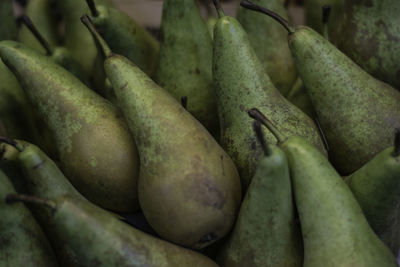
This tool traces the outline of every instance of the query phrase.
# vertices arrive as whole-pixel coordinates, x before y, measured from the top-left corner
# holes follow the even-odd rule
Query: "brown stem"
[[[96,8],[96,6],[94,0],[86,0],[86,2],[91,12],[92,16],[97,17],[98,17],[99,14]]]
[[[257,138],[260,143],[265,155],[267,156],[271,155],[271,151],[268,145],[265,141],[264,135],[261,128],[261,123],[258,121],[254,121],[253,124],[253,129],[256,134]]]
[[[32,33],[46,51],[47,55],[50,56],[53,54],[53,50],[50,45],[44,38],[40,33],[33,23],[29,17],[25,15],[21,15],[19,18],[19,19]]]
[[[7,204],[16,203],[16,202],[31,203],[36,204],[43,205],[53,210],[56,210],[56,204],[55,202],[50,200],[32,196],[29,196],[21,194],[8,194],[5,200]]]
[[[278,130],[276,126],[269,120],[256,108],[253,108],[248,111],[248,115],[252,118],[258,121],[269,129],[269,130],[275,137],[280,143],[285,141],[287,138],[287,136],[283,134],[280,130]]]

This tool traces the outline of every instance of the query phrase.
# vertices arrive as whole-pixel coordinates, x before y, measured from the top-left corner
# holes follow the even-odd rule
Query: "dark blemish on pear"
[[[41,161],[41,162],[33,166],[32,169],[36,170],[37,169],[44,165],[45,163],[45,161]]]

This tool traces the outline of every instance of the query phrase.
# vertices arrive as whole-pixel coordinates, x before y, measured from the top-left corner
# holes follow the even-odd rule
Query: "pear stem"
[[[6,203],[9,204],[18,202],[29,203],[37,204],[46,206],[47,207],[54,211],[55,209],[56,211],[56,203],[53,201],[46,199],[30,196],[25,195],[21,194],[8,194],[5,199]]]
[[[290,34],[294,33],[295,31],[293,27],[289,25],[288,21],[287,21],[279,15],[276,13],[260,6],[253,3],[247,0],[244,0],[240,2],[240,5],[245,8],[258,12],[262,13],[271,17],[281,24],[288,32]]]
[[[393,154],[391,154],[395,157],[398,157],[400,154],[400,129],[398,128],[396,128],[395,131],[394,148]]]
[[[0,136],[0,143],[5,143],[12,146],[20,152],[23,152],[23,147],[14,140],[10,139],[6,137]]]
[[[248,115],[252,118],[258,121],[269,129],[270,132],[275,136],[279,143],[280,143],[284,142],[287,138],[287,136],[282,133],[282,132],[278,130],[276,126],[269,120],[256,108],[253,108],[248,111]]]
[[[95,4],[94,0],[86,0],[86,2],[91,12],[92,16],[97,17],[98,17],[99,14],[96,8],[96,4]]]
[[[50,56],[54,53],[53,49],[50,45],[44,38],[40,33],[33,23],[29,17],[25,15],[21,15],[19,18],[19,19],[31,32],[39,42],[46,51],[47,55]]]
[[[325,146],[326,151],[329,152],[330,149],[325,135],[318,119],[319,118],[315,118],[314,120],[317,126],[323,141]]]
[[[257,138],[260,143],[265,155],[267,156],[271,155],[271,151],[268,145],[265,141],[265,140],[261,127],[261,123],[258,121],[254,121],[253,124],[253,129],[256,134]]]
[[[225,16],[224,12],[222,8],[219,0],[213,0],[214,5],[218,14],[218,17],[221,18]]]
[[[94,37],[99,43],[101,47],[106,58],[110,57],[112,56],[112,52],[111,50],[105,41],[100,35],[93,24],[89,17],[87,15],[83,15],[81,18],[82,23],[87,27]]]
[[[322,24],[323,22],[322,29],[324,38],[329,41],[329,31],[328,26],[331,10],[331,6],[329,5],[324,5],[322,8]]]
[[[181,104],[184,109],[187,110],[187,104],[188,100],[187,96],[183,96],[182,98],[181,96]]]

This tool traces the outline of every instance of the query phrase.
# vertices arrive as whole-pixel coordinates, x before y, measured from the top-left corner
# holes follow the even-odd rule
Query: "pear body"
[[[394,151],[393,147],[389,147],[377,155],[370,161],[345,179],[345,180],[361,207],[371,227],[381,239],[392,251],[396,255],[400,248],[399,214],[400,212],[400,188],[399,184],[400,176],[400,171],[399,156],[392,155]]]
[[[54,15],[54,2],[51,0],[30,0],[26,7],[25,13],[31,20],[43,37],[51,46],[55,46],[59,44],[60,40],[58,33],[58,26],[57,21]],[[27,27],[23,26],[19,29],[18,37],[18,41],[39,52],[46,55],[46,51],[40,43]]]
[[[271,18],[264,15],[255,13],[242,7],[238,7],[237,18],[244,29],[247,32],[250,43],[269,76],[272,82],[282,95],[286,96],[297,77],[297,73],[287,42],[287,34],[284,29]],[[287,20],[288,20],[288,16],[281,0],[256,0],[252,2],[275,12]]]
[[[304,261],[303,266],[307,267],[314,266],[397,266],[396,260],[390,251],[375,234],[369,225],[358,203],[348,187],[326,158],[306,140],[300,137],[290,137],[280,145],[287,155],[295,198],[300,220],[304,246]]]
[[[0,266],[47,266],[52,267],[58,266],[55,256],[50,245],[38,223],[35,220],[28,208],[22,203],[17,203],[14,205],[8,205],[5,201],[7,194],[15,194],[16,192],[13,186],[6,175],[0,169],[0,257]]]
[[[246,115],[249,109],[256,107],[274,121],[284,133],[291,135],[300,135],[306,137],[325,154],[325,148],[314,122],[305,114],[282,96],[272,83],[249,42],[245,32],[237,20],[231,17],[225,16],[218,20],[214,31],[213,54],[213,76],[216,93],[221,132],[220,143],[232,158],[238,169],[242,182],[243,187],[247,188],[254,174],[261,151],[261,147],[257,143],[253,134],[251,125],[253,120]],[[267,132],[266,137],[268,143],[276,143],[276,139],[271,133]]]
[[[337,24],[340,17],[343,11],[344,6],[347,1],[343,0],[306,0],[305,3],[305,24],[321,34],[323,34],[323,16],[322,7],[328,4],[331,8],[331,11],[328,24],[329,31],[333,30],[333,29]]]
[[[114,54],[105,61],[105,70],[115,91],[119,104],[127,120],[138,147],[140,160],[139,197],[141,207],[146,218],[155,231],[165,239],[184,246],[194,248],[202,248],[216,241],[228,233],[231,228],[236,217],[241,197],[240,180],[236,169],[231,159],[217,143],[205,128],[168,93],[156,84],[137,67],[124,57]]]
[[[264,156],[260,159],[258,167],[244,198],[240,210],[235,226],[228,240],[217,257],[217,262],[222,266],[236,267],[245,266],[283,266],[287,267],[292,266],[302,266],[302,254],[301,235],[299,230],[294,221],[295,216],[294,211],[294,206],[291,188],[288,163],[284,152],[279,148],[275,146],[269,145],[270,155]]]
[[[387,83],[400,90],[400,63],[398,59],[400,55],[400,19],[398,15],[400,11],[400,2],[396,0],[347,0],[345,4],[344,9],[337,25],[331,34],[333,43],[355,62],[374,77]]]
[[[141,68],[144,72],[150,76],[154,75],[157,63],[159,51],[159,43],[146,29],[141,26],[125,13],[115,8],[102,5],[97,5],[96,8],[99,14],[98,17],[90,16],[93,23],[97,28],[101,29],[103,38],[114,52],[125,56]]]
[[[181,248],[175,245],[151,236],[132,227],[125,223],[120,221],[92,204],[87,202],[67,197],[55,199],[56,209],[50,219],[55,229],[59,240],[67,243],[76,254],[77,260],[85,267],[106,266],[155,266],[159,267],[170,266],[183,266],[216,267],[217,265],[206,257],[196,252],[187,249]]]
[[[125,212],[132,211],[138,208],[137,195],[137,182],[139,161],[134,141],[122,116],[115,107],[92,91],[71,74],[48,58],[33,51],[16,42],[8,41],[1,41],[0,46],[0,56],[18,78],[30,100],[35,106],[52,132],[55,138],[62,169],[71,182],[85,197],[104,208],[116,211]]]
[[[169,92],[178,101],[185,95],[188,99],[187,110],[207,128],[214,136],[218,136],[219,127],[218,122],[216,99],[212,81],[212,41],[206,25],[202,18],[194,0],[168,0],[163,2],[163,10],[161,28],[161,34],[162,38],[161,43],[159,61],[155,77],[155,81],[163,88]]]
[[[17,35],[17,26],[15,22],[14,13],[12,4],[13,0],[4,0],[0,2],[0,17],[2,18],[2,22],[0,26],[0,40],[12,40],[16,39]]]
[[[392,144],[393,129],[400,127],[400,93],[390,86],[374,78],[364,71],[335,47],[316,32],[307,27],[298,27],[294,33],[289,36],[289,43],[298,70],[313,104],[320,123],[325,134],[330,148],[330,154],[333,165],[343,174],[348,174],[356,170],[371,159],[378,153]]]

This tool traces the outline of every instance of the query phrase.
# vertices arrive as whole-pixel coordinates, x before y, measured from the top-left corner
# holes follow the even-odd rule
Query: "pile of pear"
[[[243,0],[239,5],[236,17],[225,15],[219,1],[164,0],[159,36],[155,36],[108,0],[29,0],[21,16],[15,19],[12,0],[1,0],[0,6],[0,266],[157,266],[294,267],[299,266],[360,267],[396,266],[400,243],[400,19],[400,0],[306,0],[304,6],[306,26],[294,26],[282,0]],[[129,219],[132,214],[141,219],[146,225],[133,224]],[[208,11],[205,19],[201,9]]]

